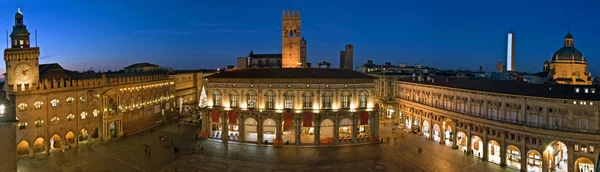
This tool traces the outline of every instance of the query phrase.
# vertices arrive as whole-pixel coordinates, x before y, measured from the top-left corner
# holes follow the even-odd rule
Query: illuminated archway
[[[484,146],[482,141],[480,137],[476,136],[473,136],[471,140],[472,140],[472,144],[471,142],[472,148],[473,156],[480,157],[478,158],[483,158],[483,154],[486,152],[483,152],[483,146]]]
[[[433,127],[432,132],[433,132],[432,136],[433,134],[433,140],[436,142],[440,142],[441,140],[441,133],[442,135],[440,127],[438,124],[434,124]]]
[[[263,130],[262,132],[263,136],[263,140],[266,140],[270,143],[272,143],[276,136],[276,124],[275,120],[268,118],[270,119],[266,119],[263,123]]]
[[[460,131],[456,132],[458,133],[457,139],[458,139],[457,145],[459,149],[463,151],[467,151],[467,139],[468,141],[466,134],[464,132]]]
[[[430,137],[429,131],[430,123],[426,120],[424,120],[423,123],[422,128],[422,132],[425,137],[428,138]]]
[[[352,140],[352,136],[353,128],[352,130],[353,123],[349,118],[345,118],[340,121],[338,131],[339,129],[339,135],[338,135],[340,142],[351,142]]]
[[[501,149],[499,143],[493,140],[492,140],[488,142],[488,160],[493,163],[500,164],[501,161],[500,150]]]
[[[91,137],[95,139],[99,137],[99,134],[98,127],[94,127],[92,130]]]
[[[25,140],[23,140],[19,142],[17,146],[17,155],[19,156],[24,155],[28,155],[29,153],[30,146],[28,142]]]
[[[247,118],[244,122],[244,136],[245,141],[250,142],[257,142],[258,125],[257,121],[253,118]]]
[[[537,151],[536,150],[532,150],[528,152],[527,157],[527,171],[530,172],[541,172],[542,170],[542,158],[541,154]]]
[[[324,119],[320,124],[320,134],[319,143],[322,144],[329,144],[333,142],[334,134],[334,125],[333,121],[329,119]]]
[[[44,140],[42,137],[37,138],[34,142],[34,152],[37,153],[43,152],[45,151]]]
[[[65,146],[69,146],[74,144],[75,142],[75,134],[71,131],[69,131],[65,136]]]
[[[547,158],[548,169],[551,171],[567,171],[568,169],[568,159],[567,148],[565,144],[559,141],[554,141],[546,147],[545,151],[543,156]]]
[[[507,167],[512,168],[518,170],[520,170],[521,166],[521,153],[519,149],[515,146],[511,145],[506,148],[506,163]]]
[[[594,164],[590,159],[583,157],[579,158],[575,161],[575,171],[592,172],[594,171]]]
[[[61,137],[57,134],[55,134],[51,137],[50,142],[50,147],[51,151],[53,149],[60,149],[61,147]]]
[[[454,140],[453,136],[454,134],[452,126],[453,122],[450,118],[446,118],[443,124],[444,128],[443,127],[444,133],[443,133],[445,137],[444,143],[449,146],[452,146]]]
[[[87,129],[83,128],[82,128],[79,133],[79,141],[82,142],[87,142],[88,138],[88,133]]]

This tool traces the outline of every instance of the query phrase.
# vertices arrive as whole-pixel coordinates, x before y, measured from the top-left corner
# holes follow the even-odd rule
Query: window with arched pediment
[[[275,95],[276,94],[272,91],[267,91],[265,94],[265,108],[268,109],[274,109]]]
[[[58,106],[59,100],[55,99],[54,98],[51,102],[51,106],[54,107]]]
[[[99,112],[99,110],[95,109],[93,112],[93,116],[96,117],[98,116]]]
[[[142,104],[142,100],[140,96],[138,96],[137,99],[137,104],[136,104],[138,108],[141,108]]]
[[[55,116],[51,118],[51,124],[56,125],[54,124],[58,124],[59,120],[59,117]]]
[[[67,121],[70,122],[72,122],[74,118],[74,115],[73,114],[69,114],[67,117]]]
[[[350,107],[350,103],[351,93],[348,91],[344,91],[342,94],[342,101],[341,108],[344,109],[349,109]]]
[[[43,103],[40,101],[36,101],[34,104],[35,109],[40,109]]]
[[[252,109],[256,108],[256,103],[257,95],[255,91],[251,91],[247,93],[247,107],[248,109]]]
[[[80,116],[82,120],[85,119],[86,119],[87,115],[88,114],[84,111],[82,111],[82,114],[81,112]]]
[[[313,96],[312,92],[308,91],[307,91],[302,94],[302,105],[303,109],[307,110],[312,109]]]
[[[329,91],[327,91],[322,94],[322,109],[332,109],[332,93]]]
[[[134,98],[130,98],[130,108],[129,106],[130,110],[134,110],[135,106]]]
[[[292,91],[289,91],[284,94],[284,109],[293,109],[294,107],[294,95]]]
[[[42,125],[44,122],[41,118],[37,118],[35,122],[36,128],[38,127],[42,127]]]
[[[367,108],[367,99],[368,93],[365,91],[361,91],[359,95],[359,108]]]
[[[18,106],[18,107],[20,111],[24,111],[27,110],[27,104],[25,103],[20,103]]]
[[[239,106],[239,94],[237,92],[233,91],[229,93],[230,106],[231,108],[235,108]]]
[[[218,91],[214,91],[213,96],[213,106],[217,107],[221,106],[221,93]]]
[[[72,97],[68,97],[66,101],[68,105],[69,103],[69,105],[72,104],[73,104],[74,98]]]
[[[86,97],[87,96],[84,95],[80,96],[80,101],[81,103],[85,103],[86,101]]]

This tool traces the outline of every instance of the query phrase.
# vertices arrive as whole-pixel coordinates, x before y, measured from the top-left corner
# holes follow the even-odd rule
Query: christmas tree
[[[209,106],[207,104],[207,96],[203,85],[201,92],[201,94],[199,100],[199,107],[202,108]]]

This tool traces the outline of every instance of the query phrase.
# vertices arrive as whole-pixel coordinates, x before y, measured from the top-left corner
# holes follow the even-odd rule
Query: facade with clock
[[[46,153],[57,152],[96,142],[104,142],[135,133],[159,124],[165,121],[178,113],[176,99],[181,95],[195,94],[203,75],[207,71],[169,71],[161,70],[158,66],[147,63],[140,63],[129,66],[119,72],[77,72],[64,69],[58,64],[39,64],[40,48],[31,46],[30,35],[23,21],[23,15],[19,9],[15,16],[15,22],[10,38],[11,47],[4,50],[4,58],[6,65],[5,83],[3,89],[10,101],[15,103],[16,135],[17,155],[33,157],[37,153]],[[189,83],[194,82],[185,89],[176,90],[176,85]],[[183,82],[179,82],[184,75],[199,76],[199,78],[188,79]],[[179,91],[185,91],[186,94],[180,94]],[[10,133],[0,133],[4,135]]]

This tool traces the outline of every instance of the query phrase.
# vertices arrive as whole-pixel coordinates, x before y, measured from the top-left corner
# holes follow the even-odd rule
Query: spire
[[[569,26],[568,32],[564,39],[564,47],[574,47],[574,39],[570,32],[570,28]]]
[[[19,7],[18,9],[17,7],[17,11],[15,15],[15,24],[14,24],[12,33],[10,34],[11,40],[12,45],[11,48],[29,48],[30,46],[29,38],[30,34],[24,24],[23,17],[23,15]]]

